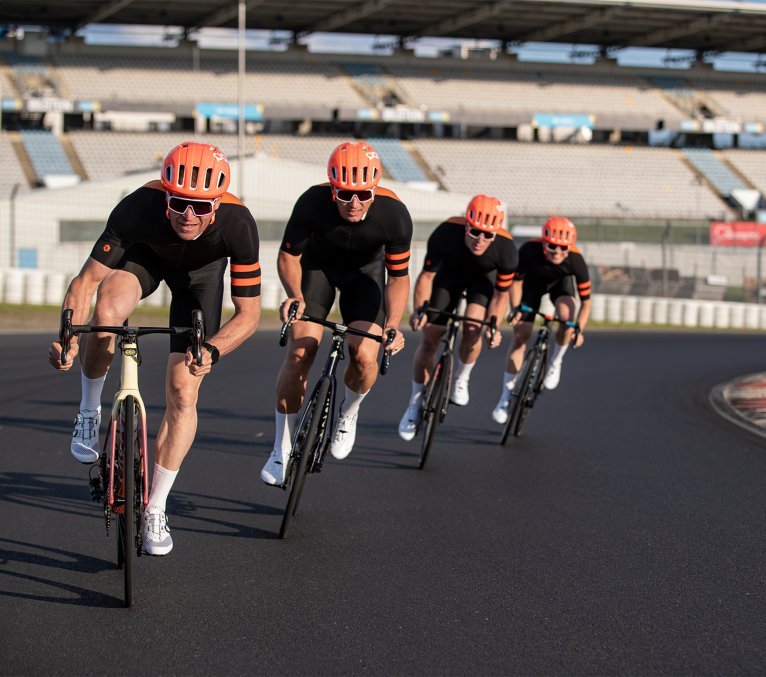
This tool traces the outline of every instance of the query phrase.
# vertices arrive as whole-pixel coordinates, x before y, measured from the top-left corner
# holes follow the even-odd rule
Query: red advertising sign
[[[757,247],[763,239],[766,245],[766,223],[750,222],[727,222],[717,221],[710,224],[710,244],[714,246],[747,247]]]

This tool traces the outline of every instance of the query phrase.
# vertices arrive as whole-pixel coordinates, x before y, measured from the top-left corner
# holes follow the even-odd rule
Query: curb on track
[[[757,435],[766,438],[766,373],[756,373],[717,385],[711,391],[709,395],[710,404],[717,413],[731,422]]]

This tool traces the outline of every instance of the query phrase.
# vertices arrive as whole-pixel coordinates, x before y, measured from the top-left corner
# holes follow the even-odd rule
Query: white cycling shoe
[[[548,390],[552,390],[556,388],[560,382],[561,370],[561,364],[554,363],[551,364],[543,381],[544,388]]]
[[[281,486],[285,481],[287,466],[289,458],[290,450],[284,451],[278,449],[274,449],[260,473],[260,477],[263,482],[269,485],[276,486]]]
[[[417,430],[417,426],[419,419],[421,410],[420,399],[414,404],[410,404],[407,408],[400,421],[398,429],[398,433],[401,438],[406,441],[410,441],[415,437]]]
[[[450,402],[458,406],[464,406],[468,404],[470,397],[469,399],[468,381],[460,379],[456,379],[453,383],[450,394]]]
[[[78,413],[75,419],[70,450],[73,457],[81,463],[90,464],[97,462],[99,458],[99,430],[101,417],[100,408],[96,410],[83,410]]]
[[[339,415],[333,438],[330,447],[330,452],[334,458],[341,460],[346,458],[352,450],[355,441],[358,413],[346,416]]]
[[[155,556],[162,556],[167,554],[173,549],[173,543],[168,526],[167,519],[165,512],[160,510],[148,510],[144,513],[142,529],[143,542],[144,550],[147,554]]]
[[[492,412],[492,418],[497,423],[503,425],[508,421],[510,401],[503,396],[500,399]]]

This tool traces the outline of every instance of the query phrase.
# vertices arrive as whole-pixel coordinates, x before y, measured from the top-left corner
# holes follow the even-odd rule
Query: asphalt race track
[[[272,443],[274,380],[282,354],[274,331],[262,331],[238,352],[223,359],[202,387],[198,437],[171,494],[168,511],[176,549],[167,557],[138,559],[134,609],[122,608],[122,574],[115,570],[116,534],[106,538],[100,507],[89,500],[85,469],[68,455],[71,422],[79,404],[79,374],[58,375],[47,364],[48,335],[3,335],[0,399],[0,673],[5,675],[170,674],[376,674],[380,675],[763,674],[766,670],[766,552],[766,447],[764,440],[718,417],[708,403],[708,392],[720,382],[764,369],[764,339],[761,335],[589,332],[584,348],[566,356],[560,388],[541,397],[522,437],[499,447],[500,428],[489,419],[498,394],[503,350],[485,354],[473,374],[470,405],[450,410],[424,471],[415,470],[417,444],[400,441],[395,430],[408,396],[413,339],[364,403],[356,449],[346,461],[328,460],[322,473],[309,478],[299,511],[284,542],[276,538],[286,493],[264,486],[257,477]],[[154,431],[162,414],[166,338],[143,338],[142,388]],[[114,366],[104,394],[111,398],[118,369]]]

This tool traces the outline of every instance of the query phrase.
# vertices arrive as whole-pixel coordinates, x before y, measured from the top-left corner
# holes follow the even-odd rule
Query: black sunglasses
[[[168,208],[172,211],[178,214],[184,214],[190,206],[194,214],[199,217],[211,214],[214,210],[215,200],[201,200],[189,199],[168,195],[167,200]]]
[[[476,239],[482,238],[490,241],[495,239],[496,234],[475,228],[469,228],[468,233],[469,237]]]
[[[372,199],[374,195],[374,191],[371,189],[356,191],[344,189],[336,189],[335,194],[336,198],[339,202],[348,203],[352,202],[353,198],[356,197],[361,202],[366,202]]]
[[[546,248],[551,252],[555,252],[556,250],[560,250],[563,252],[567,252],[569,248],[569,246],[565,245],[555,245],[550,243],[546,243]]]

